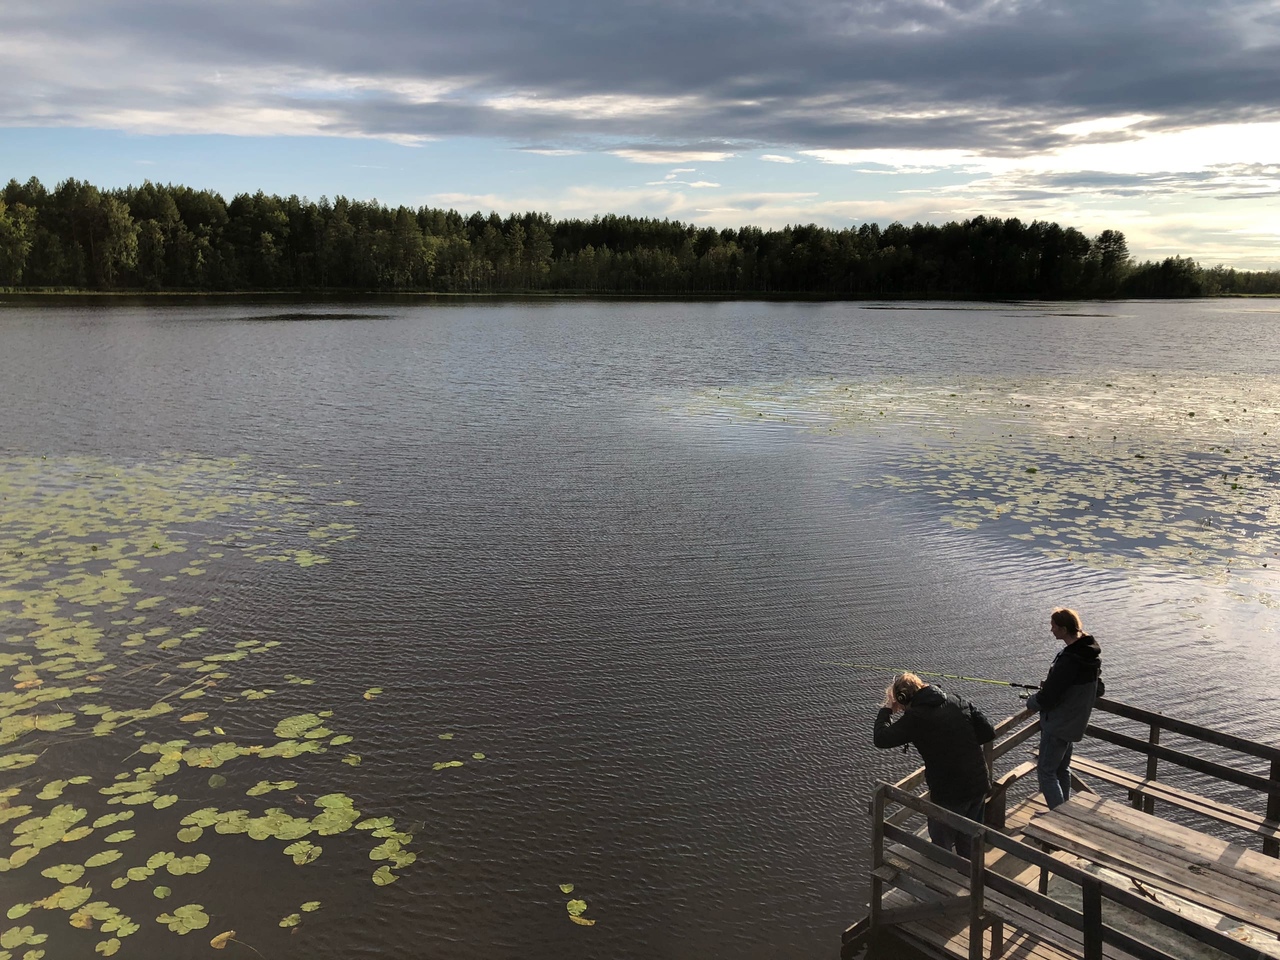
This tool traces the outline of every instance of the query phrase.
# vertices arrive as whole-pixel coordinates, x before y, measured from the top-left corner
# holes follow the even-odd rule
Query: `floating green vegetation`
[[[879,438],[884,442],[877,451],[882,473],[856,485],[894,491],[939,510],[941,521],[963,530],[979,530],[1023,541],[1047,555],[1107,568],[1152,568],[1234,583],[1237,598],[1277,606],[1275,569],[1280,555],[1280,466],[1274,434],[1280,433],[1280,387],[1263,377],[1112,373],[1082,380],[1072,378],[939,380],[907,377],[873,382],[811,381],[738,390],[719,387],[696,396],[688,412],[746,426],[783,422],[824,434]]]
[[[585,900],[579,899],[571,899],[567,901],[566,906],[569,919],[576,924],[584,926],[592,926],[597,922],[593,919],[589,919],[583,916],[587,909],[587,904]]]
[[[0,770],[8,774],[0,800],[0,873],[21,872],[16,885],[30,901],[7,908],[8,929],[0,923],[0,958],[15,956],[117,954],[144,924],[156,924],[180,936],[207,929],[213,916],[225,930],[208,941],[217,950],[237,940],[231,922],[257,923],[263,904],[237,901],[234,886],[209,880],[210,865],[246,862],[261,873],[260,845],[278,850],[282,882],[273,885],[295,897],[307,878],[292,872],[322,856],[319,838],[335,838],[334,851],[348,854],[362,841],[369,849],[371,882],[384,887],[415,861],[412,831],[399,830],[391,817],[366,817],[349,796],[332,790],[344,763],[359,764],[359,755],[325,755],[356,738],[338,730],[341,713],[360,709],[360,693],[302,714],[279,710],[263,726],[263,703],[244,711],[239,704],[266,700],[287,683],[302,696],[329,697],[312,678],[276,673],[274,686],[249,686],[239,673],[257,656],[277,665],[289,658],[280,642],[227,637],[207,587],[183,585],[238,564],[275,562],[322,570],[326,550],[356,535],[351,524],[314,521],[315,514],[355,503],[334,503],[283,476],[265,477],[231,461],[184,458],[126,464],[90,458],[0,458]],[[317,911],[320,901],[307,900],[285,919]],[[181,904],[156,915],[156,900]]]

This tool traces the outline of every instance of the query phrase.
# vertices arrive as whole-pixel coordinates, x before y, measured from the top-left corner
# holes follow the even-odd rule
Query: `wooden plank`
[[[1026,914],[1030,918],[1025,928],[1037,932],[1036,917],[1043,923],[1059,922],[1065,924],[1070,936],[1078,938],[1083,919],[1079,912],[1032,891],[1040,873],[1032,864],[1009,875],[988,871],[987,883],[990,888],[1007,897],[989,908],[994,911]],[[1147,898],[1118,887],[1103,888],[1106,899],[1127,910],[1136,918],[1144,918],[1221,952],[1226,956],[1249,960],[1274,960],[1270,956],[1245,943],[1176,912],[1154,904]],[[1144,942],[1140,941],[1108,925],[1103,949],[1105,958],[1128,955],[1145,960],[1168,960],[1167,955]],[[1070,880],[1076,883],[1093,878],[1087,874]],[[1009,866],[1021,860],[1015,856]]]
[[[870,925],[869,918],[863,918],[847,928],[842,934],[842,943],[847,944],[861,939],[870,933]]]
[[[1076,798],[1058,808],[1063,815],[1085,823],[1095,823],[1105,817],[1107,831],[1137,842],[1167,855],[1187,859],[1194,857],[1205,859],[1215,875],[1230,877],[1272,894],[1276,903],[1280,901],[1280,866],[1274,859],[1239,845],[1201,833],[1111,801]]]
[[[1016,930],[1025,932],[1052,943],[1078,958],[1083,944],[1080,932],[1081,914],[1069,907],[1033,893],[1015,880],[988,869],[986,877],[987,890],[983,903],[991,914],[1004,920]],[[904,871],[914,874],[918,871],[922,874],[933,870],[937,866],[920,854],[905,848],[894,848],[891,854],[901,864]],[[942,892],[951,893],[964,889],[952,874],[935,876],[932,881]],[[1102,955],[1110,960],[1130,960],[1138,956],[1105,944]],[[1119,936],[1115,931],[1110,931],[1111,936]]]
[[[1079,950],[1065,949],[1041,939],[1025,931],[1005,931],[1004,951],[1000,955],[1000,960],[1079,960]],[[910,943],[917,938],[959,960],[968,956],[969,940],[967,924],[959,928],[936,921],[926,921],[913,928],[909,937],[901,937]],[[984,934],[983,944],[989,951],[990,939],[988,934]]]
[[[1107,865],[1223,914],[1280,934],[1280,918],[1266,914],[1273,905],[1239,881],[1232,883],[1225,877],[1209,877],[1190,869],[1191,865],[1167,854],[1159,854],[1138,843],[1093,825],[1065,817],[1057,818],[1055,812],[1034,821],[1025,829],[1027,835],[1040,839],[1090,861]],[[1222,893],[1230,893],[1236,900],[1224,900],[1209,893],[1206,887],[1211,887]]]
[[[885,788],[881,786],[876,791],[873,797],[872,808],[871,866],[873,871],[870,886],[869,924],[874,929],[879,926],[879,916],[881,911],[884,882],[874,875],[874,871],[883,865],[884,831],[884,818],[886,798]]]
[[[970,943],[969,960],[983,960],[983,951],[982,932],[984,928],[984,875],[986,847],[983,834],[972,838],[972,858],[970,862],[969,881],[969,917]]]
[[[990,898],[994,901],[990,909],[1016,927],[1059,945],[1079,956],[1083,948],[1080,930],[1083,923],[1083,915],[1057,902],[1033,893],[1025,886],[1001,877],[989,879],[992,889],[1013,892],[1022,897],[1030,896],[1036,903],[1026,903],[1014,896]],[[1160,950],[1137,941],[1109,925],[1101,949],[1104,960],[1168,960],[1168,955]]]
[[[1103,947],[1102,897],[1100,883],[1095,880],[1082,885],[1082,916],[1083,950],[1084,960],[1101,960]]]
[[[1202,943],[1218,950],[1228,956],[1249,960],[1259,960],[1262,956],[1258,951],[1212,928],[1185,917],[1138,894],[1117,886],[1106,884],[1105,891],[1108,899],[1140,915],[1187,934]],[[1078,885],[1097,878],[1088,872],[1035,849],[1013,837],[1006,836],[996,831],[984,831],[988,842],[993,846],[1012,854],[1021,860],[1048,868],[1068,881]],[[886,784],[881,786],[894,801],[911,805],[919,803],[918,799]],[[919,843],[933,851],[929,856],[941,856],[941,848],[931,847],[919,837],[912,836],[913,841]]]
[[[910,924],[944,915],[957,915],[968,912],[969,906],[969,897],[963,896],[905,906],[882,909],[880,924],[896,926]]]
[[[1267,817],[1272,820],[1280,820],[1280,793],[1270,793],[1267,808]],[[1280,841],[1273,837],[1264,843],[1264,853],[1270,857],[1280,858]],[[1280,757],[1273,758],[1270,769],[1270,778],[1273,783],[1280,783]]]
[[[1172,853],[1157,851],[1131,838],[1084,823],[1062,820],[1055,823],[1047,833],[1053,844],[1092,861],[1109,865],[1126,874],[1133,875],[1230,916],[1255,919],[1250,921],[1280,933],[1280,919],[1268,916],[1273,900],[1247,883],[1200,866],[1203,861],[1190,862]],[[1028,830],[1029,836],[1037,825],[1033,824]]]
[[[1074,756],[1072,762],[1072,770],[1091,776],[1127,790],[1160,800],[1223,823],[1243,829],[1263,837],[1280,838],[1280,822],[1271,821],[1261,815],[1184,790],[1159,781],[1113,767],[1088,758]]]

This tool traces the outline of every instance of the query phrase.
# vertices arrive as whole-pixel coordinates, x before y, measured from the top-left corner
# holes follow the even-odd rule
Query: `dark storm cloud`
[[[8,45],[0,39],[0,81],[23,95],[0,111],[0,122],[61,122],[68,116],[90,122],[101,109],[165,112],[236,107],[311,111],[328,132],[402,137],[480,135],[591,149],[620,139],[669,148],[710,140],[742,149],[765,144],[817,149],[942,147],[1011,155],[1050,148],[1067,140],[1055,127],[1094,117],[1145,114],[1150,129],[1280,117],[1280,22],[1273,3],[1254,0],[1207,4],[1179,0],[1010,2],[786,2],[706,0],[620,2],[479,0],[336,2],[124,2],[120,0],[52,0],[7,15]],[[362,78],[358,95],[298,85],[306,77]],[[450,83],[434,103],[395,85]],[[501,100],[512,95],[537,98],[542,105]],[[592,100],[612,97],[614,110]]]

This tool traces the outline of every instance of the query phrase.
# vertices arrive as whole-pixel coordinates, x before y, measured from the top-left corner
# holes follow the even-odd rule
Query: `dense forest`
[[[240,194],[227,203],[218,193],[150,183],[109,191],[70,178],[50,191],[34,177],[23,184],[12,179],[0,194],[0,288],[121,291],[257,291],[276,290],[427,291],[451,293],[575,292],[628,294],[819,295],[842,297],[1009,298],[1055,299],[1280,293],[1280,271],[1246,272],[1220,267],[1205,270],[1188,258],[1135,263],[1122,233],[1107,229],[1094,238],[1059,224],[980,216],[960,223],[823,228],[816,225],[715,230],[667,220],[618,216],[557,220],[541,213],[501,216],[356,201]]]

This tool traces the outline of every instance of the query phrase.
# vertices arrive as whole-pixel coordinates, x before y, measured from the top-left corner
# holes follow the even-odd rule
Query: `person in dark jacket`
[[[1074,744],[1083,738],[1095,700],[1102,694],[1100,646],[1094,638],[1084,632],[1079,613],[1067,608],[1057,608],[1051,612],[1050,627],[1052,635],[1066,645],[1056,656],[1040,689],[1027,698],[1027,711],[1041,713],[1041,735],[1037,771],[1040,788],[1051,810],[1070,797],[1070,764]]]
[[[923,759],[931,801],[968,819],[982,823],[985,797],[990,788],[989,772],[981,746],[993,740],[995,735],[994,727],[976,706],[962,698],[925,683],[914,673],[904,673],[897,676],[886,690],[885,702],[875,719],[873,741],[877,748],[890,748],[914,744]],[[971,852],[971,838],[930,817],[927,829],[932,842],[967,858]],[[894,714],[902,714],[895,723],[889,721]]]

